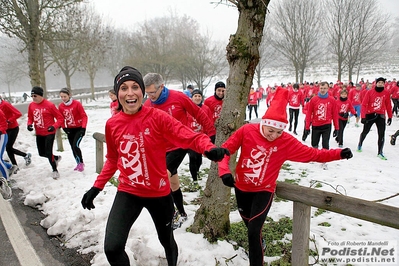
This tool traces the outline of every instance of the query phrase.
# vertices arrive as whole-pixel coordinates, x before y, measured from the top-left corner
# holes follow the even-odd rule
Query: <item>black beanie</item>
[[[37,86],[36,86],[32,88],[31,93],[31,94],[35,94],[43,97],[43,89],[41,87]]]
[[[220,81],[216,83],[215,86],[215,92],[216,90],[216,89],[220,87],[225,88],[226,86],[224,85],[226,84],[221,81]]]
[[[143,95],[145,94],[145,90],[144,83],[141,73],[136,69],[132,67],[128,66],[124,66],[114,80],[114,89],[117,96],[118,96],[118,92],[120,87],[122,83],[128,80],[130,80],[134,81],[138,83],[142,91]]]
[[[202,92],[200,90],[196,89],[194,90],[193,90],[191,94],[192,96],[192,97],[196,94],[198,94],[202,96],[203,96]]]
[[[380,81],[383,81],[385,84],[386,79],[382,77],[380,77],[375,80],[376,83]]]

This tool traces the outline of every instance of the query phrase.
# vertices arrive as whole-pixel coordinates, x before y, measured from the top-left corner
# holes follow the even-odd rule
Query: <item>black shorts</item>
[[[184,159],[188,151],[187,149],[181,149],[181,148],[166,153],[166,162],[168,171],[170,172],[172,176],[176,174],[177,174],[177,170],[180,165]]]

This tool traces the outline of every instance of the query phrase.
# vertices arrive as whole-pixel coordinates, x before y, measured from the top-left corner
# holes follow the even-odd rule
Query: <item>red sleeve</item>
[[[82,122],[82,128],[87,128],[87,126],[88,118],[86,113],[82,105],[79,101],[76,101],[77,103],[78,108],[80,116],[81,116]]]

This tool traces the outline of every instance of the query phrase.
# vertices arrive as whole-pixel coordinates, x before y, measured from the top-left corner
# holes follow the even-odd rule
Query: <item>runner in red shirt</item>
[[[383,160],[387,160],[383,153],[384,141],[384,137],[385,133],[386,125],[391,125],[392,119],[392,107],[389,92],[384,89],[386,79],[382,77],[376,79],[375,84],[375,88],[367,91],[362,102],[361,113],[361,120],[362,124],[364,124],[362,133],[360,135],[357,151],[361,153],[363,142],[370,130],[373,124],[376,124],[378,133],[378,150],[377,157]],[[386,114],[388,118],[386,122]]]
[[[115,86],[119,106],[122,111],[107,120],[105,128],[105,134],[107,149],[106,161],[92,188],[84,195],[81,201],[83,208],[91,210],[95,207],[93,201],[118,169],[119,171],[119,182],[115,198],[106,225],[104,246],[105,254],[110,265],[130,265],[129,258],[125,251],[125,247],[131,228],[145,207],[150,213],[157,231],[159,240],[164,249],[168,266],[177,266],[178,248],[173,235],[172,220],[174,210],[166,164],[167,143],[186,149],[191,149],[205,155],[211,160],[218,161],[222,159],[227,151],[222,148],[216,148],[207,135],[194,132],[170,115],[159,109],[143,106],[144,82],[140,72],[134,68],[127,66],[122,69],[115,79]],[[184,97],[190,100],[187,96],[179,92]]]
[[[79,101],[72,99],[72,95],[71,90],[67,88],[63,88],[60,92],[60,97],[63,102],[59,104],[59,109],[65,120],[65,123],[61,126],[67,135],[68,140],[72,150],[73,155],[77,165],[73,170],[81,172],[84,171],[84,166],[85,166],[80,146],[81,141],[86,132],[86,130],[88,119],[87,115],[82,105]]]
[[[319,162],[326,162],[343,159],[348,159],[352,157],[350,148],[329,150],[312,148],[303,144],[292,135],[283,131],[288,124],[286,111],[287,99],[287,89],[278,89],[271,105],[262,118],[261,123],[249,123],[244,125],[232,134],[222,145],[232,154],[240,150],[238,162],[234,164],[235,171],[230,170],[230,157],[226,156],[222,161],[218,163],[219,175],[225,185],[230,187],[234,187],[237,204],[240,215],[248,230],[249,258],[249,264],[253,266],[263,266],[263,244],[267,245],[261,235],[261,230],[271,206],[276,187],[276,183],[281,167],[285,161],[308,162],[314,161]]]
[[[188,119],[188,114],[192,115],[202,127],[205,133],[210,137],[213,142],[216,132],[213,122],[204,111],[200,108],[188,97],[183,93],[178,91],[170,90],[164,86],[164,81],[161,75],[157,73],[147,73],[144,77],[145,90],[148,96],[148,100],[143,104],[146,106],[160,109],[178,120],[184,125],[189,126]],[[181,223],[187,220],[187,215],[184,209],[183,200],[183,195],[180,188],[180,183],[178,173],[178,168],[182,162],[187,153],[187,149],[181,148],[181,146],[168,142],[166,148],[167,152],[166,161],[168,171],[170,175],[170,180],[173,198],[177,209],[176,216],[174,220],[174,224],[175,228],[179,227]]]
[[[53,103],[43,98],[43,88],[36,86],[31,89],[31,95],[33,102],[30,103],[28,109],[28,114],[27,129],[32,132],[34,127],[36,134],[36,142],[39,156],[47,158],[52,168],[52,179],[59,179],[59,173],[57,169],[57,165],[61,159],[61,155],[53,155],[53,145],[57,128],[60,128],[64,121],[64,117],[62,115]]]
[[[214,95],[209,97],[205,99],[204,104],[208,106],[212,113],[212,119],[214,123],[214,125],[219,117],[220,117],[224,98],[226,89],[225,83],[221,81],[220,81],[215,84],[215,90]]]

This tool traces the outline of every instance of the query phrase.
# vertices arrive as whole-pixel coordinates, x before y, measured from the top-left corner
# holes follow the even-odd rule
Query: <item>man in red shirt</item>
[[[305,127],[307,136],[310,132],[310,126],[312,126],[311,137],[311,147],[318,148],[321,137],[322,139],[322,149],[329,149],[329,144],[332,127],[331,123],[333,122],[335,129],[333,133],[333,137],[338,136],[339,125],[338,120],[338,113],[336,110],[337,107],[335,99],[328,94],[329,86],[328,82],[321,82],[320,86],[319,91],[308,103],[305,121]],[[323,168],[326,169],[326,165],[322,164]]]
[[[215,90],[214,95],[209,97],[205,99],[204,104],[208,106],[212,113],[212,118],[215,125],[217,119],[220,117],[223,103],[223,101],[225,94],[226,87],[224,82],[220,81],[215,84]]]
[[[213,139],[216,134],[216,130],[209,116],[188,97],[180,91],[170,90],[164,86],[164,81],[161,75],[157,73],[148,73],[143,77],[146,93],[148,96],[148,100],[143,104],[146,106],[160,109],[167,113],[178,120],[184,125],[189,126],[188,119],[188,114],[194,117],[197,122],[202,126],[203,132]],[[180,187],[180,183],[178,175],[178,168],[182,162],[187,153],[187,149],[184,149],[177,145],[167,142],[167,151],[166,162],[168,170],[170,174],[170,180],[173,198],[178,212],[176,213],[175,226],[179,227],[181,223],[187,220],[187,215],[184,209],[183,200],[183,196]]]
[[[386,79],[382,77],[376,79],[375,84],[375,88],[369,90],[365,93],[361,108],[361,123],[364,124],[363,129],[360,135],[357,151],[361,153],[363,143],[373,124],[376,124],[377,128],[378,136],[378,149],[377,156],[383,160],[387,160],[383,153],[384,139],[386,124],[391,125],[392,119],[392,106],[389,92],[384,89]],[[386,122],[386,114],[388,118]]]
[[[263,266],[263,245],[266,245],[261,234],[261,230],[271,206],[276,187],[276,183],[281,167],[286,160],[298,162],[325,162],[343,159],[348,159],[352,157],[350,148],[329,150],[312,148],[303,144],[292,135],[284,131],[288,123],[286,111],[288,90],[279,87],[275,95],[274,99],[262,119],[261,123],[249,123],[244,125],[232,134],[222,145],[232,154],[240,150],[239,160],[235,165],[234,178],[230,169],[230,156],[226,156],[222,161],[218,163],[219,175],[224,185],[235,188],[235,194],[239,213],[248,230],[249,258],[249,266]]]
[[[28,114],[27,129],[32,132],[34,128],[36,132],[36,142],[39,156],[47,158],[52,168],[52,179],[59,179],[59,173],[57,169],[57,165],[61,159],[61,155],[53,155],[53,146],[56,130],[61,127],[62,123],[64,122],[64,118],[62,115],[53,103],[43,98],[43,88],[36,86],[31,89],[31,95],[33,102],[30,103],[28,109]]]

